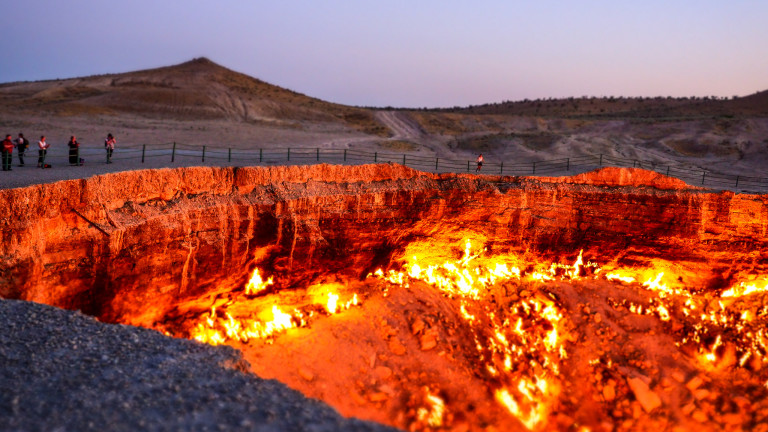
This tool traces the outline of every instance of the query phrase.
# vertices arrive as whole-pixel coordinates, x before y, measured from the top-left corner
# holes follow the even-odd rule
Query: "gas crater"
[[[650,171],[608,168],[568,178],[501,177],[424,173],[396,165],[335,166],[319,165],[307,167],[239,168],[185,168],[128,172],[2,191],[0,295],[85,312],[105,322],[131,324],[210,344],[228,344],[240,350],[256,375],[279,380],[313,398],[327,402],[344,415],[373,420],[409,430],[554,430],[753,429],[765,424],[768,413],[768,369],[763,367],[768,347],[767,207],[765,196],[707,192]]]

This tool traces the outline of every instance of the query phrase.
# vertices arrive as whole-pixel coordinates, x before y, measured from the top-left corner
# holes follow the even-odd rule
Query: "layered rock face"
[[[394,165],[340,166],[319,165],[307,167],[243,168],[187,168],[126,172],[0,192],[0,256],[0,295],[81,310],[106,320],[149,326],[161,320],[180,301],[243,284],[254,265],[271,270],[284,286],[292,286],[325,274],[342,274],[356,279],[400,256],[410,242],[424,237],[458,243],[469,235],[482,239],[494,250],[532,254],[542,257],[573,257],[582,249],[586,257],[629,266],[659,258],[680,264],[699,285],[721,289],[740,272],[764,273],[768,257],[766,229],[768,214],[765,197],[700,191],[654,173],[631,169],[609,169],[568,179],[494,177],[425,173]]]

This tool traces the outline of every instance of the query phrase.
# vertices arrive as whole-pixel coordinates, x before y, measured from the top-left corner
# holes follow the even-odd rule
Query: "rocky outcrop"
[[[721,287],[738,272],[764,270],[768,261],[766,237],[767,206],[765,196],[708,193],[642,170],[610,169],[566,179],[544,179],[423,173],[396,165],[335,166],[319,165],[306,167],[236,168],[183,168],[127,172],[0,191],[0,295],[80,310],[107,320],[147,326],[161,320],[181,300],[241,286],[255,263],[280,279],[280,286],[292,286],[328,272],[359,277],[398,256],[412,239],[430,237],[458,243],[470,235],[481,239],[491,247],[550,257],[573,257],[583,249],[585,258],[634,264],[660,258],[691,266],[707,263],[695,276],[712,289]]]

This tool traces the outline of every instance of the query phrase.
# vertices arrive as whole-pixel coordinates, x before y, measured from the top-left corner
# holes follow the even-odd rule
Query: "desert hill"
[[[47,81],[12,83],[0,85],[0,105],[13,108],[16,112],[37,113],[43,112],[55,116],[137,115],[170,120],[220,120],[249,123],[261,123],[282,126],[294,126],[301,122],[328,123],[342,123],[360,131],[376,135],[386,135],[386,129],[375,121],[369,110],[330,103],[270,84],[249,76],[225,68],[205,58],[199,58],[178,65],[134,72]]]

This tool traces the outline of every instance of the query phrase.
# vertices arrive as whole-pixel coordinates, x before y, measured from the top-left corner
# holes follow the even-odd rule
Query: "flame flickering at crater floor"
[[[275,374],[281,380],[291,381],[291,374],[300,376],[293,385],[314,396],[322,374],[332,374],[337,386],[352,386],[360,405],[374,405],[400,414],[399,426],[415,430],[476,428],[478,423],[513,429],[517,421],[529,430],[560,429],[577,423],[592,429],[659,424],[653,417],[672,414],[682,416],[681,424],[693,424],[706,413],[702,410],[730,377],[722,372],[727,369],[738,375],[755,375],[757,387],[766,376],[760,373],[768,348],[768,339],[764,333],[768,319],[768,307],[758,288],[742,283],[719,293],[697,294],[695,287],[669,287],[657,269],[614,269],[606,275],[599,263],[584,260],[582,251],[572,264],[532,262],[513,254],[491,254],[486,250],[473,250],[469,239],[459,257],[461,248],[427,242],[407,245],[405,252],[454,249],[457,260],[435,264],[435,256],[415,255],[399,264],[401,271],[377,269],[365,281],[315,285],[306,290],[293,290],[287,302],[279,290],[260,298],[232,293],[227,310],[238,310],[236,319],[227,311],[217,319],[215,309],[200,318],[188,336],[210,344],[229,343],[254,356],[270,345],[291,346],[293,336],[287,329],[305,329],[318,343],[324,336],[312,331],[313,323],[360,305],[357,292],[339,309],[337,291],[348,297],[356,286],[365,302],[390,304],[392,295],[421,297],[424,291],[440,294],[441,308],[451,309],[454,322],[445,318],[426,324],[420,314],[429,315],[429,308],[412,317],[405,332],[394,329],[379,336],[388,343],[383,356],[373,349],[374,360],[389,365],[388,355],[415,356],[434,351],[455,364],[448,368],[450,378],[457,365],[469,369],[468,379],[487,392],[476,399],[467,398],[457,386],[442,387],[446,377],[417,377],[402,381],[392,378],[402,371],[386,372],[385,382],[352,380],[357,375],[367,376],[369,371],[348,371],[349,379],[339,379],[334,365],[313,364]],[[668,336],[666,345],[655,349],[678,358],[673,368],[658,363],[632,341],[632,327],[621,321],[621,314],[647,318],[643,325]],[[690,403],[683,405],[675,395],[701,381],[691,392]],[[343,320],[346,331],[353,332],[363,324],[354,318]],[[724,305],[720,299],[733,297],[737,293],[754,298]],[[598,407],[583,413],[579,401],[589,397]],[[257,318],[259,309],[271,304],[274,317]],[[416,402],[407,398],[425,387],[430,394]],[[602,305],[585,301],[585,295],[602,294]],[[586,387],[574,385],[586,371],[592,379]],[[475,423],[467,423],[466,412],[471,405]],[[739,416],[739,409],[730,409],[717,414]],[[618,293],[629,290],[636,299],[630,300]],[[381,421],[392,422],[390,418],[368,414]],[[400,338],[411,339],[410,351]],[[262,280],[256,268],[251,279]],[[360,408],[350,408],[350,412],[360,416]],[[718,395],[725,406],[730,397]],[[647,416],[638,418],[638,405]],[[630,327],[615,332],[612,326]],[[267,360],[267,367],[281,369]],[[623,403],[635,399],[626,410]],[[643,283],[635,282],[652,273]],[[390,326],[385,316],[381,325]],[[717,299],[716,309],[708,306]],[[704,382],[713,389],[701,388]]]
[[[657,174],[636,170],[605,170],[568,179],[499,178],[426,174],[396,166],[316,167],[163,170],[35,188],[5,191],[7,212],[28,215],[46,214],[45,224],[33,217],[3,221],[3,296],[83,310],[103,320],[150,327],[172,335],[238,347],[257,375],[279,380],[348,414],[413,430],[540,430],[759,429],[768,416],[768,370],[763,365],[768,348],[766,286],[768,271],[768,208],[764,197],[694,190]]]

